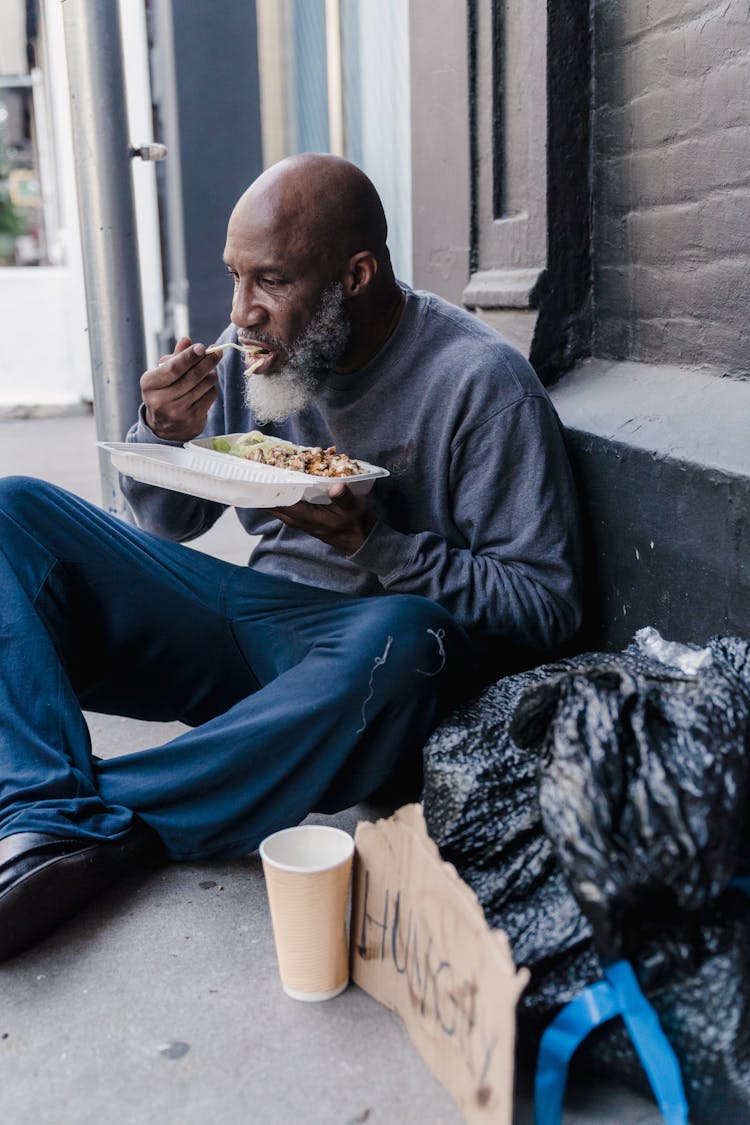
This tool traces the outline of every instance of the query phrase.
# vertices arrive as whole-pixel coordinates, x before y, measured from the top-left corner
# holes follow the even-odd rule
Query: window
[[[49,160],[41,72],[35,64],[36,7],[21,0],[4,0],[0,13],[0,266],[33,266],[51,264],[55,262],[54,224],[50,201],[43,193],[42,166]]]
[[[361,0],[256,0],[264,162],[267,166],[289,154],[306,151],[331,151],[351,159],[369,175],[381,195],[389,224],[389,244],[397,276],[410,283],[412,246],[411,213],[409,62],[409,5],[402,0],[382,0],[366,3]]]

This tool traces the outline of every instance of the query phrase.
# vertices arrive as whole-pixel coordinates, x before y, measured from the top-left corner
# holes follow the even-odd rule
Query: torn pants
[[[446,709],[457,701],[474,661],[471,643],[449,614],[430,600],[409,596],[353,598],[254,572],[137,530],[69,493],[43,482],[13,476],[0,482],[0,838],[23,830],[94,839],[112,839],[127,831],[135,813],[156,830],[173,860],[247,853],[269,832],[298,822],[312,810],[334,811],[366,799],[401,771],[418,773],[423,743]],[[180,721],[193,728],[164,743],[105,760],[93,758],[84,710],[151,720]]]

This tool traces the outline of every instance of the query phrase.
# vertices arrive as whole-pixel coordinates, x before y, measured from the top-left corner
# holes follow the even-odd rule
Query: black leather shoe
[[[0,840],[0,961],[16,955],[47,935],[82,908],[113,882],[139,867],[158,861],[164,853],[157,835],[141,821],[137,821],[122,838],[104,843],[32,832],[13,834]]]

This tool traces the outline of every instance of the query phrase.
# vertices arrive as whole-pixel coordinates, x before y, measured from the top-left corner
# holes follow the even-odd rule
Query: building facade
[[[376,183],[386,205],[394,263],[401,278],[471,309],[522,349],[547,383],[567,428],[587,518],[591,552],[591,641],[618,647],[641,625],[652,624],[677,639],[701,641],[715,631],[750,633],[750,330],[747,313],[750,289],[750,9],[744,0],[489,0],[241,0],[227,6],[200,0],[121,0],[130,105],[144,141],[151,123],[171,152],[163,167],[132,169],[146,184],[138,201],[149,347],[163,350],[185,330],[204,340],[223,328],[228,300],[221,256],[226,215],[237,194],[265,166],[289,153],[311,149],[338,152],[358,162]],[[14,37],[1,36],[0,194],[44,231],[17,235],[0,271],[7,339],[38,338],[39,316],[71,354],[64,394],[82,396],[82,299],[72,202],[74,180],[65,133],[64,52],[55,0],[8,0],[16,14]],[[19,105],[40,100],[40,80],[48,91],[45,129],[36,109],[36,165],[24,158],[11,170],[6,156]],[[27,52],[36,12],[44,22],[43,61]],[[0,358],[0,406],[14,397]]]

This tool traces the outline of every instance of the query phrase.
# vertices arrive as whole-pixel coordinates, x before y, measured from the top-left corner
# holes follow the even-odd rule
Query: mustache
[[[279,338],[271,334],[257,331],[250,332],[249,330],[245,332],[238,331],[237,338],[240,343],[258,343],[265,344],[273,348],[287,350],[287,345]]]

